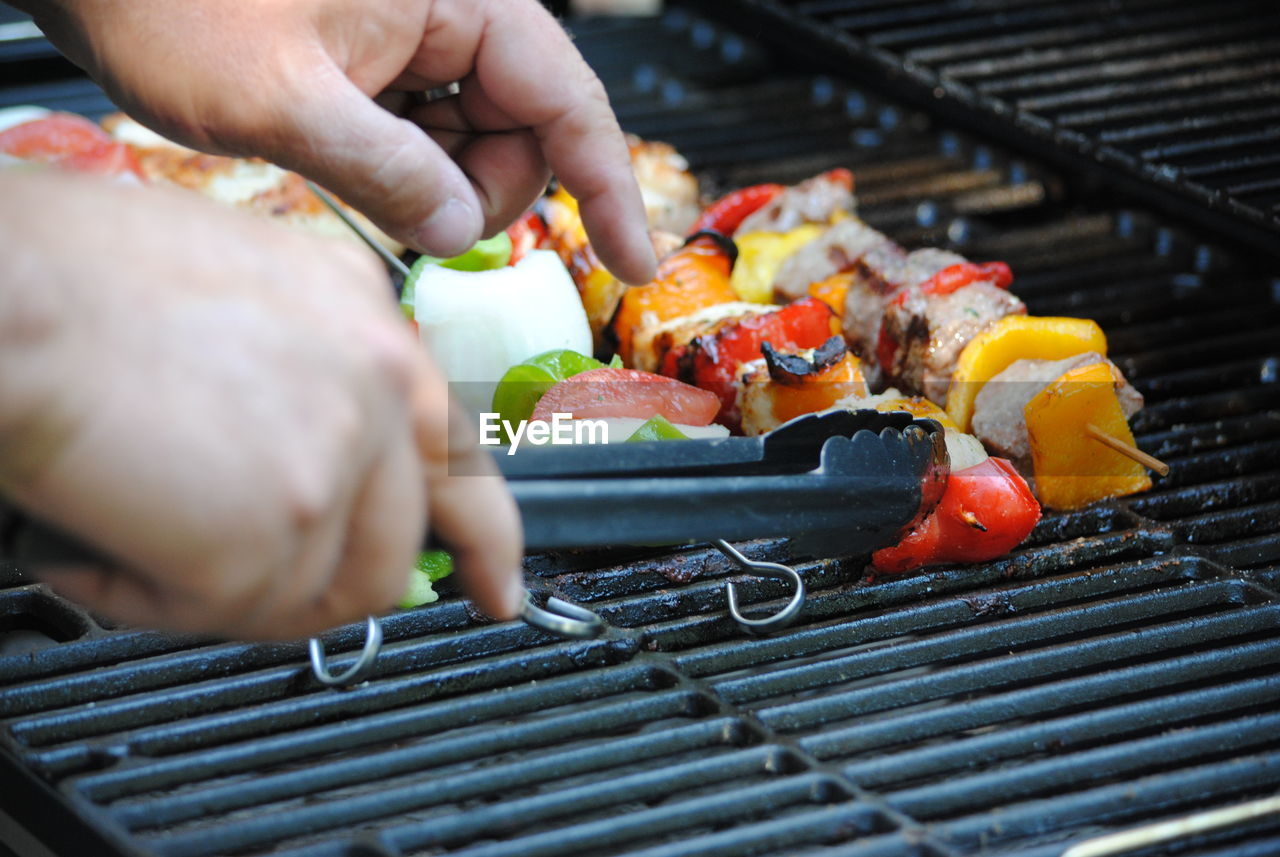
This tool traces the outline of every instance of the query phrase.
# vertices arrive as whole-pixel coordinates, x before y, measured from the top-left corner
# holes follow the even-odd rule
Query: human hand
[[[508,619],[519,608],[521,541],[517,510],[491,460],[459,434],[471,428],[447,402],[447,388],[391,301],[385,276],[367,253],[342,241],[328,243],[175,191],[118,187],[86,177],[0,172],[0,490],[24,507],[120,561],[121,569],[67,568],[44,570],[54,589],[123,623],[255,638],[293,638],[385,609],[402,595],[427,522],[454,552],[462,581],[482,611]]]
[[[603,88],[554,19],[533,0],[286,0],[250,4],[237,0],[19,0],[62,51],[88,71],[127,112],[174,140],[213,153],[261,156],[316,180],[362,211],[392,236],[433,255],[452,256],[504,227],[529,206],[546,185],[549,167],[577,200],[592,243],[602,262],[625,282],[648,282],[655,264],[627,151]],[[405,93],[439,87],[460,80],[460,95],[414,107]]]

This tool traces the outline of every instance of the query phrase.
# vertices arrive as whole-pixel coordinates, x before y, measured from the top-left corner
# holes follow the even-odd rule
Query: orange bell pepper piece
[[[660,262],[656,279],[647,285],[629,288],[623,294],[610,326],[619,354],[626,365],[632,365],[634,335],[643,327],[682,317],[700,309],[737,300],[737,296],[730,283],[730,272],[733,262],[723,245],[707,237],[698,237]]]
[[[814,297],[826,303],[839,318],[843,318],[847,294],[852,284],[853,272],[841,272],[811,284],[808,289],[809,296]]]

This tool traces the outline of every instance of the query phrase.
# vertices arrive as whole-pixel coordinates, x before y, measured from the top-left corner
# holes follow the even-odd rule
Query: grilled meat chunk
[[[1130,385],[1116,366],[1097,352],[1087,352],[1060,360],[1044,360],[1022,359],[1016,361],[985,384],[976,399],[972,421],[973,433],[996,454],[1011,459],[1019,469],[1028,472],[1030,468],[1030,449],[1024,410],[1028,402],[1053,381],[1072,369],[1097,363],[1107,363],[1118,380],[1116,393],[1126,417],[1131,417],[1143,407],[1143,396]]]
[[[644,327],[635,334],[631,360],[633,368],[651,372],[658,372],[668,352],[689,344],[696,337],[715,333],[720,326],[736,322],[751,316],[771,312],[776,308],[771,305],[742,302],[725,302],[702,308],[686,315]]]
[[[843,329],[853,351],[872,363],[876,360],[884,312],[888,302],[908,287],[918,285],[935,275],[939,271],[964,259],[949,251],[926,248],[907,253],[886,238],[853,263],[854,277],[846,297]],[[881,374],[881,367],[877,366],[877,375]]]
[[[1025,305],[1008,291],[988,282],[977,282],[947,294],[928,294],[912,287],[902,290],[886,306],[876,345],[876,354],[885,377],[908,392],[921,394],[938,403],[944,403],[959,354],[970,340],[988,326],[1006,315],[1026,313]]]
[[[854,210],[853,175],[846,169],[835,169],[813,177],[788,188],[771,201],[742,220],[734,234],[746,234],[752,232],[787,232],[805,223],[828,223],[832,217],[850,213]]]
[[[775,278],[774,285],[775,298],[782,301],[795,299],[806,295],[809,286],[834,274],[852,269],[865,257],[872,257],[872,270],[891,269],[895,261],[900,262],[905,255],[903,250],[886,236],[857,219],[845,219],[831,226],[817,239],[804,246],[783,262]]]

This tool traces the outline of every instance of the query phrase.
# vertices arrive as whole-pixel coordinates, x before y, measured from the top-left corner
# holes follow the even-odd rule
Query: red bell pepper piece
[[[981,562],[996,558],[1012,550],[1028,536],[1041,517],[1040,507],[1026,482],[1006,459],[992,457],[976,465],[950,474],[940,501],[931,514],[896,545],[873,553],[871,567],[874,571],[894,573],[936,564]]]
[[[736,405],[737,391],[735,382],[740,364],[762,358],[765,341],[780,352],[819,347],[839,331],[839,320],[827,305],[819,299],[808,297],[768,313],[740,318],[718,327],[714,332],[697,337],[687,345],[669,351],[663,361],[662,374],[679,378],[716,394],[722,405],[716,421],[735,431],[740,428],[740,414]]]
[[[529,210],[506,229],[511,240],[512,250],[509,264],[515,266],[532,249],[546,249],[550,247],[549,232],[546,222],[536,211]]]
[[[705,210],[689,231],[690,235],[702,231],[712,230],[730,237],[745,218],[770,202],[786,189],[783,185],[768,183],[751,186],[731,192],[714,203]]]

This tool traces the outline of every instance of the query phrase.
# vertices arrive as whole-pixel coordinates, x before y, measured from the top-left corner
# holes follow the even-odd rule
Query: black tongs
[[[781,536],[791,538],[795,554],[826,556],[865,554],[891,544],[935,504],[946,479],[949,465],[940,424],[902,412],[836,411],[802,416],[761,437],[573,446],[526,447],[509,456],[502,447],[494,455],[521,511],[526,546],[537,549],[639,544],[662,545]],[[111,560],[63,533],[8,508],[0,496],[0,557],[21,564],[91,563],[111,565]]]
[[[523,447],[509,456],[502,448],[494,455],[521,509],[527,546],[535,549],[633,544],[663,544],[782,536],[792,538],[794,553],[812,556],[858,555],[892,544],[936,501],[949,469],[941,426],[932,420],[914,419],[908,414],[860,410],[804,415],[761,437],[597,445]]]

